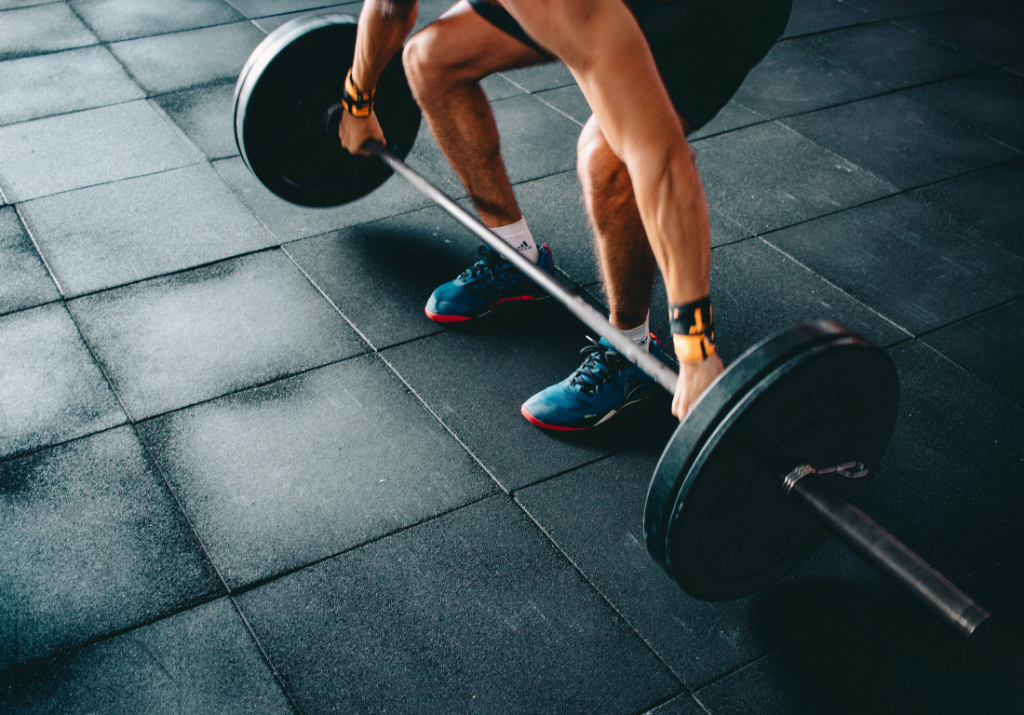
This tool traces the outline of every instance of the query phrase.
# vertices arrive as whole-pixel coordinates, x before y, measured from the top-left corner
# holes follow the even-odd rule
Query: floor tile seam
[[[306,570],[336,559],[342,558],[360,549],[366,548],[386,539],[392,538],[414,529],[491,499],[508,498],[507,494],[500,492],[493,492],[479,497],[475,497],[466,502],[413,522],[365,539],[338,551],[257,579],[229,589],[228,594],[233,599]]]
[[[559,478],[581,470],[622,454],[625,450],[617,450],[604,455],[600,455],[595,458],[547,476],[542,477],[528,483],[509,489],[509,496],[518,500],[519,493],[552,481]]]
[[[423,396],[419,394],[383,353],[376,354],[401,382],[406,388],[422,405],[428,412],[471,458],[491,479],[503,495],[509,496],[510,491],[484,463],[480,457],[463,441],[451,426],[447,424],[427,402]]]
[[[975,320],[980,317],[988,313],[996,311],[1009,306],[1013,304],[1024,300],[1024,286],[1022,286],[1020,294],[1001,302],[981,309],[975,312],[951,321],[941,326],[929,329],[917,335],[916,338],[922,341],[935,333],[960,324]]]
[[[904,334],[906,338],[916,338],[913,332],[899,324],[894,320],[857,298],[825,276],[820,274],[780,247],[762,236],[758,236],[761,242],[808,272],[841,294],[887,323],[900,332]]]
[[[269,652],[257,634],[249,619],[240,606],[235,596],[229,594],[227,597],[264,661],[282,693],[292,707],[293,713],[304,715],[291,691],[287,686],[282,675],[275,666]]]
[[[529,93],[529,96],[532,97],[542,104],[566,118],[581,128],[584,126],[584,123],[578,120],[559,108],[534,93]],[[557,88],[550,88],[553,89],[561,89],[565,87],[559,87]],[[565,85],[570,87],[575,85]]]
[[[20,451],[4,456],[0,456],[0,465],[36,455],[54,449],[71,445],[84,440],[118,430],[133,426],[130,418],[126,416],[126,420],[115,425],[72,437],[51,442]]]
[[[114,39],[102,39],[89,23],[79,16],[83,23],[97,38],[100,44],[106,46],[125,43],[176,35],[208,29],[233,25],[253,24],[253,21],[240,13],[240,19],[210,24],[171,30],[150,34]]]
[[[41,658],[37,658],[17,665],[12,668],[0,672],[0,681],[36,669],[61,658],[87,649],[97,645],[156,624],[221,599],[229,598],[229,594],[225,592],[211,595],[205,598],[193,599],[184,606],[133,625],[108,632],[88,639]]]
[[[262,20],[299,13],[315,12],[336,6],[340,4],[351,4],[345,0],[338,2],[327,2],[323,5],[319,5],[298,10],[291,10],[252,17],[245,15],[244,11],[237,7],[235,3],[231,0],[223,0],[224,2],[241,15],[250,21]]]
[[[709,711],[702,705],[696,702],[692,693],[685,688],[682,691],[661,700],[644,710],[633,715],[653,715],[657,709],[670,703],[678,698],[685,696],[703,712],[707,715],[711,715]]]
[[[145,90],[139,85],[140,90],[144,95],[134,98],[65,111],[61,111],[6,123],[0,123],[0,129],[18,126],[52,118],[65,117],[82,113],[92,111],[125,105],[138,102],[147,102],[151,98],[145,94]],[[138,86],[136,82],[132,80],[134,84]]]
[[[11,205],[22,227],[25,231],[37,255],[57,290],[59,296],[58,300],[64,302],[67,300],[67,295],[51,265],[42,250],[36,236],[36,232],[24,214],[20,204],[16,203]],[[57,302],[55,301],[49,301],[48,303]]]
[[[686,682],[682,674],[676,671],[654,646],[610,599],[610,598],[555,539],[541,523],[529,511],[518,499],[514,497],[513,502],[548,541],[551,545],[566,561],[583,581],[597,596],[611,612],[647,649],[678,683],[685,693],[693,695],[693,691]]]

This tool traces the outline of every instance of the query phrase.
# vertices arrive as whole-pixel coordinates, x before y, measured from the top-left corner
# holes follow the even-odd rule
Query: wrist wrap
[[[341,98],[341,103],[345,110],[354,116],[363,118],[369,116],[373,108],[373,104],[376,88],[374,88],[369,91],[364,91],[355,84],[352,79],[352,68],[350,68],[346,76],[345,83],[345,95]]]
[[[691,363],[700,363],[715,354],[714,335],[711,304],[709,296],[684,305],[669,305],[669,314],[674,346],[677,358],[680,362]]]

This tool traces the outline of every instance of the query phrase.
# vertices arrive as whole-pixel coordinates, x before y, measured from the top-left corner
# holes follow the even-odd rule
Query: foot
[[[481,258],[455,279],[438,287],[431,296],[425,308],[426,315],[432,320],[443,323],[467,321],[482,317],[501,304],[514,301],[545,299],[549,295],[531,281],[498,254],[482,245],[479,250]],[[554,275],[554,264],[550,249],[545,244],[539,247],[538,267],[550,274]]]
[[[560,431],[575,431],[591,428],[608,420],[628,405],[649,398],[657,389],[652,378],[617,352],[603,337],[580,351],[585,357],[583,364],[568,378],[536,394],[523,404],[520,412],[533,424],[541,428]],[[649,348],[652,355],[662,361],[662,351],[653,333]]]

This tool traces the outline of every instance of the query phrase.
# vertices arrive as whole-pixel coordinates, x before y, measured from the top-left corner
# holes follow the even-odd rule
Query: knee
[[[440,96],[449,88],[468,81],[478,81],[479,77],[473,76],[472,67],[462,58],[453,53],[453,38],[445,30],[443,18],[428,26],[408,40],[403,50],[403,63],[407,78],[417,98],[436,96]]]
[[[612,192],[618,193],[630,187],[629,177],[625,165],[613,151],[604,136],[600,128],[592,117],[583,128],[577,143],[577,169],[580,180],[585,192],[591,195],[605,195]]]

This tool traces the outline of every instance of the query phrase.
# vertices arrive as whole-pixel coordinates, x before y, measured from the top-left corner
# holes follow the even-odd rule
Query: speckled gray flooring
[[[429,292],[475,259],[476,240],[398,178],[351,205],[317,211],[286,204],[257,183],[240,160],[232,133],[231,94],[238,70],[264,35],[298,14],[322,8],[317,0],[0,0],[0,711],[7,713],[576,713],[678,715],[751,713],[1024,713],[1024,131],[1024,11],[1011,0],[796,0],[788,31],[718,117],[691,137],[712,211],[712,287],[720,352],[729,361],[766,336],[808,319],[838,319],[887,349],[900,372],[901,401],[896,433],[863,507],[995,613],[990,638],[967,649],[833,540],[786,577],[746,599],[711,603],[688,596],[650,559],[643,544],[642,515],[648,480],[674,424],[661,397],[580,438],[552,437],[521,419],[520,402],[575,368],[586,330],[552,301],[516,307],[470,330],[444,330],[421,313]],[[491,77],[484,84],[503,137],[503,156],[534,235],[551,246],[566,285],[599,304],[602,296],[575,173],[575,140],[590,112],[570,73],[552,64]],[[466,195],[424,126],[408,162],[464,204]],[[666,338],[665,297],[658,283],[651,326]],[[447,0],[422,0],[418,28],[446,10]],[[330,9],[358,15],[358,1]]]

